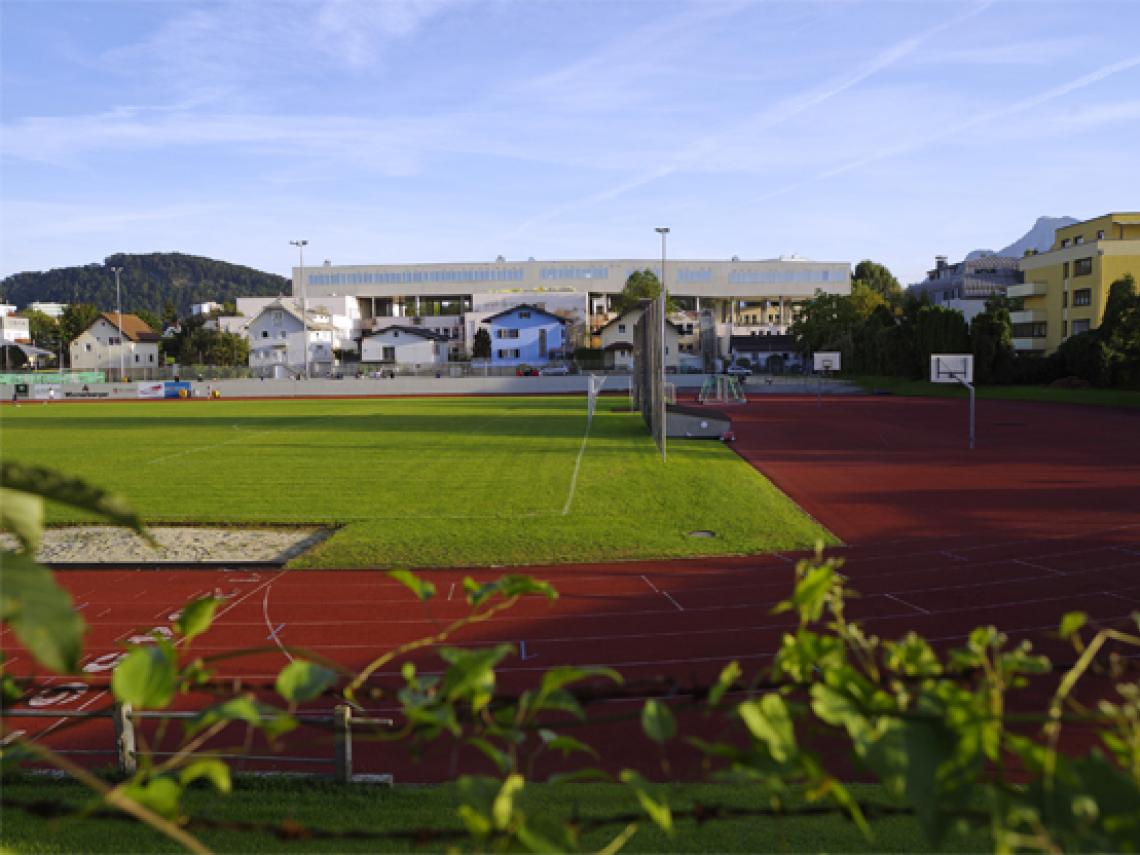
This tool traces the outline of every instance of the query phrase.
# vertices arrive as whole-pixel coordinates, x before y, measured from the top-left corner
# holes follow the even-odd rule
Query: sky
[[[299,259],[290,240],[307,239],[306,263],[360,264],[657,257],[660,225],[670,227],[668,256],[687,259],[770,258],[793,253],[820,261],[886,263],[904,284],[920,280],[938,253],[957,260],[973,249],[1004,247],[1044,215],[1084,218],[1140,207],[1140,2],[994,0],[885,2],[659,2],[648,0],[239,0],[235,2],[0,0],[0,275],[99,262],[112,253],[181,251],[287,275]]]

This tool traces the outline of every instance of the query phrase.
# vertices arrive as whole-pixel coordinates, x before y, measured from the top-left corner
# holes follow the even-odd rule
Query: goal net
[[[739,380],[735,377],[723,375],[714,375],[705,379],[698,397],[698,401],[703,404],[715,404],[722,405],[745,404],[747,400],[741,388]]]

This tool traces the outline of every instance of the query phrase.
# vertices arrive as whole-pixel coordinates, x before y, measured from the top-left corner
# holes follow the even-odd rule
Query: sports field
[[[552,398],[339,399],[31,404],[3,409],[3,458],[49,465],[126,495],[147,521],[244,525],[317,523],[338,526],[335,535],[296,563],[316,567],[467,566],[738,554],[806,548],[837,541],[728,448],[714,441],[673,441],[663,465],[638,415],[627,412],[625,398],[603,399],[588,433],[583,397]],[[67,508],[51,508],[49,524],[82,519]],[[691,536],[692,531],[713,531],[713,538]]]

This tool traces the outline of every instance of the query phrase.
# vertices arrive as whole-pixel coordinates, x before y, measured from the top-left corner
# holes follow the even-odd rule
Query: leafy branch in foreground
[[[562,771],[548,781],[618,780],[640,807],[641,814],[611,816],[604,851],[616,852],[648,821],[670,835],[680,817],[714,822],[734,815],[732,807],[711,805],[677,811],[661,778],[672,746],[686,746],[702,754],[713,778],[752,788],[756,795],[755,815],[834,812],[847,816],[871,839],[878,816],[912,813],[932,845],[959,828],[984,829],[998,851],[1133,850],[1140,839],[1140,684],[1126,679],[1119,651],[1140,646],[1140,634],[1109,627],[1087,635],[1085,615],[1066,615],[1058,634],[1072,643],[1076,662],[1059,676],[1048,659],[990,626],[974,629],[962,646],[941,651],[915,633],[881,640],[847,617],[848,590],[840,561],[819,555],[796,565],[793,593],[773,610],[791,619],[770,668],[748,676],[738,662],[726,663],[715,683],[683,698],[648,697],[632,715],[646,739],[644,768],[613,769],[589,740],[588,700],[625,686],[622,675],[611,668],[562,666],[547,669],[525,690],[509,697],[497,691],[497,671],[516,651],[513,645],[462,647],[449,644],[460,629],[490,620],[525,597],[557,598],[550,584],[512,574],[490,582],[464,581],[470,613],[421,639],[382,653],[357,672],[292,648],[270,694],[236,686],[186,722],[178,749],[162,756],[142,745],[137,773],[98,792],[103,803],[185,832],[184,792],[191,783],[206,780],[222,795],[231,789],[230,767],[208,748],[230,726],[263,735],[271,746],[297,726],[299,705],[335,697],[356,705],[360,692],[393,697],[401,709],[397,727],[379,738],[405,742],[412,751],[440,739],[483,755],[489,773],[458,780],[461,839],[431,828],[407,830],[412,839],[499,850],[572,851],[582,846],[583,823],[531,814],[523,804],[541,759],[557,755]],[[110,680],[115,699],[135,709],[163,710],[211,685],[218,663],[259,650],[195,656],[191,647],[213,624],[217,601],[206,597],[184,607],[169,632],[130,646]],[[884,810],[868,811],[844,783],[858,772],[878,780],[895,803]],[[435,595],[433,584],[404,570],[389,574],[426,603]],[[685,734],[694,710],[700,710],[712,736]],[[382,667],[400,674],[396,686],[384,690],[373,680]],[[1044,679],[1051,693],[1046,710],[1032,708]],[[439,669],[426,670],[412,658],[431,651]],[[17,618],[32,626],[42,613],[24,606]],[[1083,725],[1071,746],[1066,730],[1073,721]],[[1089,748],[1079,740],[1092,733],[1097,744]],[[200,842],[175,838],[200,850]]]

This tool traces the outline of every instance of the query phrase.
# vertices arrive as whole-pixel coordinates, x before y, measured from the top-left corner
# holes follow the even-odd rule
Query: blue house
[[[565,357],[567,320],[534,305],[522,304],[487,317],[481,323],[487,327],[491,337],[491,364],[504,365],[534,364],[541,365]]]

